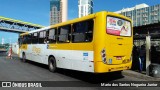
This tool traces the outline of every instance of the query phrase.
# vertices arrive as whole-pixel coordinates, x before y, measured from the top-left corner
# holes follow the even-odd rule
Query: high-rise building
[[[61,14],[60,9],[60,0],[50,0],[50,24],[52,25],[60,22],[61,21],[60,18],[60,12]]]
[[[79,9],[79,17],[82,17],[93,13],[93,0],[79,0],[78,4],[79,3],[78,7]]]
[[[160,20],[160,4],[158,5],[150,6],[144,3],[142,4],[136,5],[135,7],[127,8],[121,10],[116,12],[117,13],[119,13],[132,19],[133,21],[133,26],[140,26],[149,24],[158,23]]]
[[[63,22],[67,21],[68,13],[68,0],[61,0],[61,4],[62,10],[61,8],[62,14],[62,22]]]
[[[53,25],[61,22],[65,22],[67,19],[67,0],[50,0],[50,24]]]

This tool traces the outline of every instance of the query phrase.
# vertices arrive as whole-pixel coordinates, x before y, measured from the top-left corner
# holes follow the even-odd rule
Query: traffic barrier
[[[11,46],[8,50],[8,56],[11,60],[12,58],[12,48]]]

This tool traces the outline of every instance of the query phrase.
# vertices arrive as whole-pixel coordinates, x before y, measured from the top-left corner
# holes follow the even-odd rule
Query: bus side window
[[[38,42],[38,33],[33,33],[32,36],[32,44],[37,44]]]
[[[71,25],[69,25],[65,26],[59,27],[58,34],[58,42],[63,43],[69,43],[70,41],[71,27]]]
[[[46,39],[46,31],[41,31],[39,34],[39,44],[43,44],[47,42],[45,39]]]
[[[23,36],[22,43],[23,44],[27,44],[27,36]]]
[[[93,20],[89,20],[87,23],[88,28],[86,32],[86,41],[91,42],[93,39],[93,33],[94,25],[94,21]]]
[[[73,24],[73,31],[72,38],[72,42],[78,43],[79,42],[91,42],[93,38],[93,31],[94,21],[92,20],[88,20],[86,21],[85,21]]]
[[[49,32],[48,36],[48,40],[46,40],[50,42],[48,43],[56,43],[56,33],[57,29],[50,29]]]
[[[18,40],[19,45],[20,47],[23,43],[23,36],[20,36]]]
[[[27,40],[26,44],[31,44],[32,42],[32,34],[28,34],[30,35],[27,35]]]

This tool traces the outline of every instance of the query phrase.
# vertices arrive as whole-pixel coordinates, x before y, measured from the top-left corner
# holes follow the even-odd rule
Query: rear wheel
[[[22,55],[22,62],[26,62],[26,56],[24,52]]]
[[[56,67],[56,61],[54,57],[50,57],[48,63],[49,70],[52,72],[55,72],[57,68]]]

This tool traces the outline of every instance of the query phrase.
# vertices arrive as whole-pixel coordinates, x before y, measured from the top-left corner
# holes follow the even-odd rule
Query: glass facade
[[[131,10],[125,11],[124,12],[123,10],[119,13],[130,18],[133,20],[133,25],[136,26],[140,26],[150,24],[156,23],[160,22],[160,4],[152,6],[148,7],[150,6],[147,7],[136,9],[136,6],[135,8]]]
[[[53,25],[58,23],[61,22],[61,0],[50,0],[50,24]]]
[[[57,9],[59,12],[60,10],[60,0],[50,0],[50,11],[51,11],[53,6],[58,8]]]
[[[79,0],[79,1],[78,4],[79,2],[78,8],[79,6],[79,17],[82,17],[93,13],[93,0]]]

